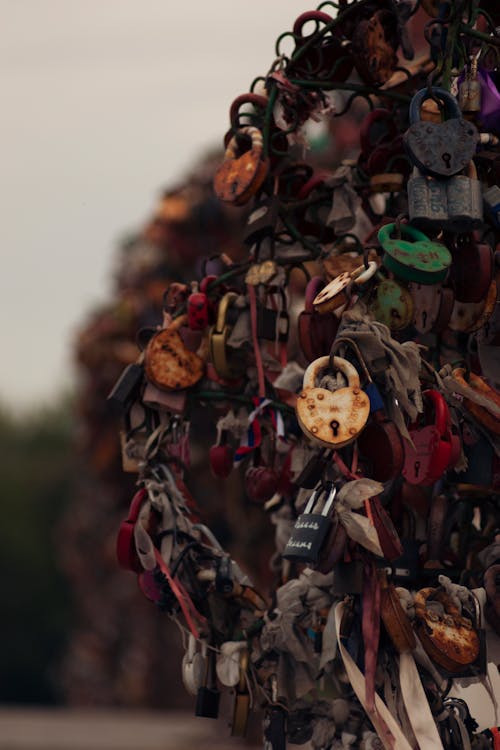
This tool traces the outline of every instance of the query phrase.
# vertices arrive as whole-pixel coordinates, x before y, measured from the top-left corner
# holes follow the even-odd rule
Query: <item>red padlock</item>
[[[300,314],[298,320],[298,331],[300,347],[307,361],[311,362],[329,353],[337,332],[341,320],[332,312],[321,314],[313,309],[313,301],[319,292],[326,284],[320,276],[314,276],[307,284],[305,295],[305,309]]]
[[[232,446],[227,443],[228,430],[221,430],[216,443],[209,450],[209,460],[211,471],[216,478],[224,479],[228,477],[233,468],[234,452]]]
[[[207,295],[203,292],[194,289],[189,296],[187,302],[187,307],[188,325],[191,330],[202,331],[207,328],[210,322],[209,315],[209,305]]]
[[[451,422],[448,406],[442,395],[437,390],[429,389],[423,392],[424,406],[424,424],[415,424],[409,427],[409,433],[414,445],[406,442],[405,447],[405,461],[403,469],[403,475],[410,484],[416,484],[427,486],[433,485],[449,467],[452,456],[452,447],[450,426]]]
[[[142,488],[134,495],[130,505],[128,516],[120,525],[117,537],[116,547],[116,551],[118,562],[121,568],[132,571],[136,573],[143,573],[143,568],[136,551],[134,537],[134,528],[138,518],[141,509],[148,496],[146,489]]]

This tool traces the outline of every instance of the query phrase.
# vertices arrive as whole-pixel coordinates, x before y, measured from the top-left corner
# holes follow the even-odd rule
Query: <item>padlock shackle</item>
[[[433,408],[435,425],[441,436],[449,435],[451,420],[448,406],[443,396],[439,391],[432,389],[428,389],[422,392],[423,397],[428,400]]]
[[[307,388],[315,388],[315,382],[321,372],[324,370],[332,368],[338,370],[344,374],[347,378],[349,387],[355,389],[360,389],[360,382],[358,373],[354,366],[347,360],[337,356],[332,357],[328,356],[323,356],[313,361],[307,368],[304,374],[303,381],[303,391]]]
[[[263,134],[256,126],[244,126],[237,131],[232,137],[228,143],[225,151],[224,160],[232,160],[237,159],[239,154],[238,141],[238,136],[247,135],[251,140],[251,149],[260,155],[263,151]]]
[[[445,119],[458,119],[463,117],[457,101],[455,97],[448,91],[439,87],[426,87],[419,90],[412,98],[409,108],[409,120],[411,125],[421,120],[420,113],[423,102],[428,99],[441,99],[444,105]]]
[[[400,243],[405,243],[405,245],[410,245],[418,241],[430,242],[430,238],[421,231],[410,225],[406,224],[400,224],[401,239],[396,240]],[[396,227],[396,223],[391,223],[385,225],[378,230],[377,237],[379,242],[384,248],[384,243],[397,239],[391,236]],[[404,239],[405,234],[408,239]]]
[[[222,333],[226,324],[226,319],[228,310],[231,303],[235,301],[238,295],[234,292],[227,292],[221,299],[218,306],[217,317],[213,332],[218,334]]]

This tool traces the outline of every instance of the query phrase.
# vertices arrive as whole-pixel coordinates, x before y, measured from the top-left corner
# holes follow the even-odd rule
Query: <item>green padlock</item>
[[[413,318],[414,307],[413,300],[408,290],[397,282],[391,279],[382,279],[377,286],[373,300],[369,306],[370,311],[376,320],[388,326],[392,331],[396,331],[404,329],[412,322]]]
[[[443,244],[431,240],[422,232],[408,225],[400,225],[401,238],[396,238],[392,236],[395,229],[395,223],[384,225],[378,232],[378,239],[385,252],[383,259],[383,264],[398,277],[408,281],[431,285],[443,280],[452,261],[451,253]]]

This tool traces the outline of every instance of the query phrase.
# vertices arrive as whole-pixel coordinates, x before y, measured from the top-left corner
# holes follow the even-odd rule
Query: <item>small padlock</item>
[[[470,66],[465,72],[463,79],[459,82],[458,93],[458,103],[462,112],[467,113],[476,113],[481,111],[481,85],[478,79],[478,62],[477,57],[473,57]]]
[[[330,529],[332,522],[329,516],[336,494],[336,488],[333,483],[329,483],[323,487],[317,488],[312,494],[304,510],[296,520],[292,534],[288,541],[282,556],[286,559],[300,563],[317,563],[319,559],[321,550]],[[323,494],[327,495],[322,511],[318,513],[313,512],[317,502]]]
[[[370,261],[367,268],[363,265],[359,266],[353,271],[348,271],[341,274],[332,280],[317,294],[312,303],[314,309],[321,314],[329,313],[345,304],[348,300],[347,291],[351,284],[358,286],[364,284],[372,278],[377,269],[377,265],[375,261]]]
[[[217,719],[219,714],[220,692],[217,687],[215,673],[215,661],[216,655],[215,650],[209,648],[205,662],[205,667],[204,684],[198,688],[196,698],[195,715],[199,717]]]
[[[246,736],[250,706],[250,696],[247,685],[247,676],[249,656],[248,651],[242,650],[239,654],[239,662],[240,676],[238,685],[236,687],[235,692],[231,730],[231,736],[242,737]]]
[[[229,351],[228,340],[233,327],[229,324],[228,317],[229,312],[237,297],[236,292],[227,292],[222,298],[219,303],[216,324],[210,329],[209,336],[209,347],[212,362],[219,376],[222,378],[231,380],[239,377],[243,374],[245,366],[242,355],[236,350]]]
[[[134,402],[139,398],[140,391],[144,380],[144,368],[142,364],[138,363],[132,363],[126,367],[116,382],[107,398],[113,409],[120,413],[123,413],[129,410]]]
[[[479,232],[468,234],[463,234],[456,237],[450,246],[453,257],[448,283],[452,286],[456,301],[468,303],[472,302],[476,303],[485,299],[493,277],[494,267],[493,251],[488,243],[480,241]]]
[[[196,353],[188,350],[179,332],[179,328],[187,322],[187,315],[182,315],[174,320],[165,328],[154,334],[148,342],[145,352],[145,370],[148,380],[159,388],[167,390],[180,390],[194,386],[204,375],[204,360]]]
[[[187,315],[188,325],[191,330],[203,331],[209,324],[209,309],[208,298],[206,294],[200,291],[198,284],[192,284],[192,291],[187,300]]]

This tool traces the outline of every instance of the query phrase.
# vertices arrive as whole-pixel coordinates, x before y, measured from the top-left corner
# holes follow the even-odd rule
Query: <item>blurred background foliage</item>
[[[59,703],[62,699],[54,666],[62,653],[71,625],[72,601],[69,585],[58,566],[56,538],[58,520],[69,504],[74,480],[75,464],[71,398],[63,397],[57,403],[34,413],[15,417],[6,406],[0,407],[0,452],[2,468],[2,519],[0,525],[0,566],[3,592],[2,645],[0,652],[0,701],[6,703]]]

